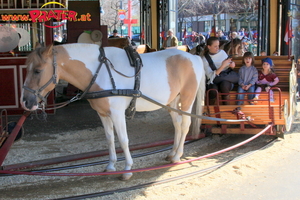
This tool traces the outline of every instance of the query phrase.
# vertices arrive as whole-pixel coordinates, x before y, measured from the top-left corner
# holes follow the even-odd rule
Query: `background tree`
[[[237,16],[241,13],[246,16],[254,14],[258,6],[258,0],[214,0],[210,1],[206,0],[196,0],[190,1],[182,0],[178,0],[178,10],[179,28],[183,29],[182,28],[182,23],[184,22],[188,23],[192,23],[192,21],[197,21],[205,15],[216,15],[218,22],[217,24],[220,25],[220,14],[225,13],[235,13]],[[217,29],[222,27],[216,27]]]
[[[108,1],[106,0],[102,0],[101,2],[103,10],[104,10],[104,14],[101,15],[101,24],[103,25],[107,25],[110,33],[115,29],[118,29],[121,25],[121,20],[119,20],[118,11],[121,8],[127,12],[128,11],[127,0],[112,0]],[[137,15],[140,13],[136,11],[139,10],[139,0],[132,0],[132,14]]]

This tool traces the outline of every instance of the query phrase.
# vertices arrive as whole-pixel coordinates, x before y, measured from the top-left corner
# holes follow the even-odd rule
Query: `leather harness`
[[[130,103],[128,108],[126,109],[125,114],[128,119],[132,119],[133,118],[136,111],[135,104],[136,106],[136,99],[141,96],[140,88],[141,70],[142,65],[143,67],[142,61],[139,54],[131,47],[133,46],[129,46],[124,48],[125,51],[127,55],[131,66],[135,68],[135,76],[134,74],[135,80],[134,89],[116,89],[116,86],[112,75],[111,72],[108,61],[110,62],[105,56],[105,52],[103,48],[102,47],[98,50],[100,50],[100,54],[99,61],[100,59],[100,64],[91,82],[88,87],[82,95],[80,95],[81,98],[90,99],[100,98],[114,96],[124,96],[133,97]],[[112,90],[108,90],[91,92],[87,92],[88,90],[94,82],[103,63],[105,63],[113,88]],[[124,76],[126,76],[125,75],[117,71],[116,72],[118,73]],[[113,67],[111,63],[109,64]]]

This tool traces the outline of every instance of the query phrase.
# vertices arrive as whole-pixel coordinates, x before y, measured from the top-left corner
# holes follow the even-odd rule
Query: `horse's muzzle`
[[[22,108],[28,111],[33,111],[37,109],[38,108],[38,104],[35,96],[34,95],[31,95],[27,96],[21,97],[21,101],[20,101]]]

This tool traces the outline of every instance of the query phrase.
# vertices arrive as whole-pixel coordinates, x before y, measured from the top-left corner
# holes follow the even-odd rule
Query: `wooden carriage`
[[[229,105],[222,105],[223,100],[221,100],[221,93],[218,94],[218,102],[214,105],[209,105],[208,97],[206,98],[204,110],[203,112],[208,116],[229,119],[247,119],[248,121],[239,123],[211,121],[212,120],[203,120],[201,128],[207,133],[216,134],[254,134],[260,131],[267,125],[272,124],[273,128],[265,134],[283,137],[283,133],[290,130],[296,113],[297,73],[296,66],[293,59],[289,59],[288,56],[269,56],[273,60],[275,72],[281,81],[276,86],[272,87],[274,94],[274,102],[270,102],[269,93],[263,91],[260,95],[260,98],[255,105],[250,105],[247,99],[247,94],[245,97],[244,105],[236,105],[237,88],[230,92],[230,96]],[[262,68],[261,60],[267,56],[255,56],[255,65],[258,70]],[[232,60],[236,63],[235,71],[238,71],[242,64],[242,57],[237,57]]]

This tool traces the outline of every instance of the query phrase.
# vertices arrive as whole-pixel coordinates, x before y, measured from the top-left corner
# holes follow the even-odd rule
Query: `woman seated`
[[[239,78],[237,73],[233,71],[235,64],[232,60],[232,58],[227,55],[225,51],[219,49],[219,39],[216,37],[211,37],[207,40],[207,44],[203,52],[202,58],[207,79],[208,80],[207,85],[207,90],[211,89],[215,89],[222,93],[229,93],[233,88],[235,83],[237,83]],[[210,98],[209,104],[214,104],[216,97],[217,93],[212,91],[209,94],[209,100]],[[229,94],[224,94],[221,99],[225,100],[229,100]],[[223,104],[227,105],[230,102],[224,101]]]

